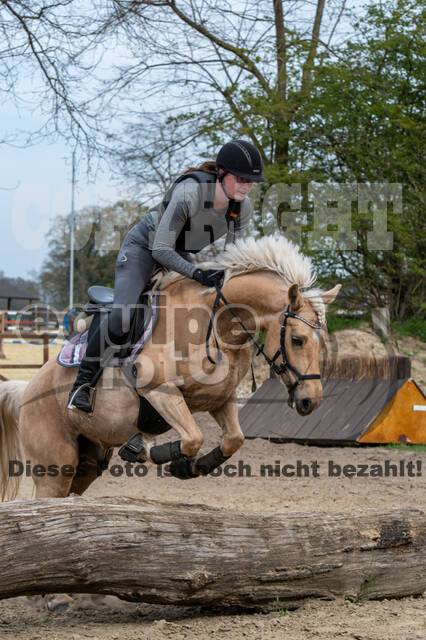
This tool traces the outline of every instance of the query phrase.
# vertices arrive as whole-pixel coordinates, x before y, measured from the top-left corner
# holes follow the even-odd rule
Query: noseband
[[[270,367],[272,371],[278,375],[286,374],[289,378],[289,370],[296,376],[296,381],[288,386],[289,400],[293,405],[294,399],[294,393],[298,385],[305,380],[312,379],[321,379],[320,374],[302,374],[289,362],[286,351],[285,342],[285,334],[288,318],[294,318],[303,322],[314,329],[322,329],[322,325],[315,325],[302,317],[290,311],[290,304],[284,312],[284,318],[280,332],[280,347],[275,354],[272,359],[264,352],[264,345],[259,344],[250,333],[247,328],[229,304],[223,295],[221,290],[221,286],[216,286],[217,295],[214,303],[206,337],[206,350],[208,359],[213,364],[217,363],[211,358],[209,344],[211,334],[213,330],[219,363],[223,357],[213,328],[214,320],[220,298],[225,305],[236,319],[257,349],[255,356],[262,355]],[[256,390],[256,385],[252,368],[253,385],[252,390]],[[281,363],[278,365],[275,360],[281,355],[282,359]]]

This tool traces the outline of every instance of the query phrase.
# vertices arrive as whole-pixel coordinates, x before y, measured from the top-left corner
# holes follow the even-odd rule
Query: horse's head
[[[308,415],[320,404],[322,397],[322,386],[320,378],[320,353],[323,345],[326,330],[325,319],[325,307],[334,300],[340,290],[341,284],[326,292],[315,291],[303,296],[297,284],[293,284],[288,291],[288,303],[277,319],[270,326],[267,332],[265,342],[265,351],[274,360],[275,370],[289,391],[289,405],[297,410],[300,415]]]

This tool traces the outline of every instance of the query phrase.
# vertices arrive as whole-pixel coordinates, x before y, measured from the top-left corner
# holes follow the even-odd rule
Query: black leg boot
[[[94,403],[96,390],[95,386],[107,362],[103,360],[106,343],[108,317],[101,319],[100,314],[95,314],[90,327],[86,352],[80,364],[76,380],[70,393],[67,408],[72,410],[78,409],[87,413],[92,413],[94,408]]]

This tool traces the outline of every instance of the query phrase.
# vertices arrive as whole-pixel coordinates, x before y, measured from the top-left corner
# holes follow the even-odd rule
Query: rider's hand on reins
[[[209,287],[220,286],[222,285],[225,272],[223,270],[211,269],[201,270],[203,269],[197,269],[193,275],[193,279],[197,281],[204,286]]]

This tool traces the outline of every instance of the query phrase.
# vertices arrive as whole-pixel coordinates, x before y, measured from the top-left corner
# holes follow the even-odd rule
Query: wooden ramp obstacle
[[[323,400],[320,406],[308,416],[301,416],[287,405],[288,393],[278,378],[267,379],[239,411],[239,419],[246,438],[267,438],[276,440],[325,445],[355,443],[426,443],[426,397],[415,381],[405,375],[411,370],[408,358],[398,356],[391,360],[372,359],[367,366],[359,360],[341,362],[334,366],[334,371],[328,367],[328,372],[332,377],[327,377],[323,387]],[[333,373],[341,374],[343,370],[349,374],[347,379],[333,377]]]

